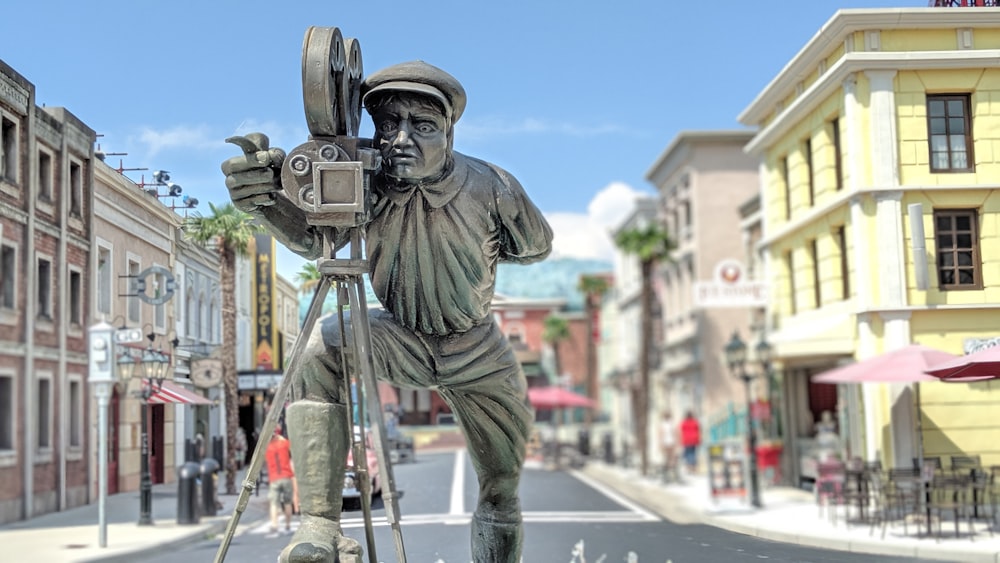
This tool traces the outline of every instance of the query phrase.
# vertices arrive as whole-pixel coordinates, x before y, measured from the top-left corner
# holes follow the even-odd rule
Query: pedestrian
[[[693,412],[689,410],[681,424],[681,443],[683,447],[683,454],[688,473],[692,474],[697,473],[697,449],[701,444],[700,425]]]
[[[372,206],[365,241],[371,287],[384,308],[369,310],[370,354],[377,376],[399,386],[434,388],[454,413],[464,433],[481,492],[472,520],[472,559],[477,563],[515,563],[521,560],[523,533],[518,488],[533,417],[526,395],[526,379],[512,348],[490,312],[499,262],[526,264],[544,259],[551,251],[552,232],[545,219],[513,176],[497,166],[453,151],[454,127],[466,107],[466,91],[452,75],[421,60],[395,65],[368,76],[361,86],[362,103],[374,122],[372,145],[381,152],[382,164],[372,179]],[[340,519],[344,462],[350,442],[343,378],[355,372],[353,353],[343,354],[337,314],[323,318],[309,340],[292,386],[293,402],[285,412],[294,456],[300,475],[302,525],[280,556],[280,562],[333,561],[337,552],[360,554],[360,544],[342,535]],[[259,141],[256,154],[229,159],[222,165],[234,204],[258,218],[288,248],[308,259],[322,258],[325,241],[320,230],[309,225],[306,214],[286,196],[280,181],[284,152],[268,148],[264,135],[254,135]],[[347,231],[339,230],[332,239],[337,248],[348,242]],[[344,374],[341,359],[349,364]]]
[[[236,457],[237,469],[243,469],[245,459],[248,445],[245,431],[242,426],[238,426],[236,431],[235,457]]]
[[[665,411],[660,422],[659,432],[661,450],[663,455],[664,463],[662,475],[665,482],[672,480],[676,482],[680,482],[677,454],[677,430],[670,411]]]
[[[297,504],[294,467],[292,463],[289,440],[283,436],[280,426],[276,427],[266,450],[266,457],[269,480],[268,498],[270,505],[270,529],[272,533],[278,533],[278,512],[283,512],[285,519],[284,533],[290,533],[292,514]]]

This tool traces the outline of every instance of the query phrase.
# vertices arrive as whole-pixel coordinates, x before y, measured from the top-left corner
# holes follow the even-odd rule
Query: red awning
[[[149,404],[155,404],[174,403],[181,404],[210,405],[214,403],[203,396],[188,390],[179,385],[169,381],[164,380],[161,388],[155,389],[148,401]]]

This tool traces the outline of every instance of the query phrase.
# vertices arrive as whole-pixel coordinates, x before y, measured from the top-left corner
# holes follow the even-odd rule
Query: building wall
[[[0,416],[5,417],[0,436],[0,522],[7,522],[77,506],[87,501],[87,468],[86,339],[85,327],[90,323],[87,293],[90,257],[92,174],[94,131],[66,109],[35,107],[35,86],[0,60],[0,218],[0,244],[4,258],[0,265],[0,287],[3,291],[0,306],[0,375],[4,384],[0,400]]]
[[[976,51],[1000,39],[1000,15],[994,10],[915,10],[840,11],[741,115],[742,122],[763,127],[748,148],[763,159],[762,196],[768,271],[775,288],[768,314],[790,401],[798,403],[799,416],[790,426],[800,434],[810,431],[806,423],[808,377],[844,361],[858,361],[916,342],[961,354],[965,339],[993,337],[1000,329],[994,315],[1000,272],[996,270],[997,203],[992,195],[998,166],[993,151],[997,113],[990,103],[1000,82],[995,58]],[[872,385],[862,390],[841,386],[842,423],[864,434],[852,453],[893,465],[908,464],[919,447],[915,426],[921,421],[926,455],[981,454],[985,462],[997,459],[996,447],[978,437],[977,431],[996,434],[994,423],[980,414],[996,407],[996,391],[989,384],[951,385],[933,382],[920,385],[920,404],[913,385]],[[978,209],[983,289],[942,291],[937,278],[934,209]],[[970,93],[975,172],[950,173],[930,171],[927,93]],[[913,241],[908,209],[919,203],[925,240]],[[925,252],[928,264],[928,287],[918,287],[916,273]],[[841,146],[842,169],[837,182],[834,119]],[[809,197],[808,155],[812,156],[813,198]],[[817,72],[811,84],[796,80]],[[925,250],[914,251],[914,242],[922,242]]]

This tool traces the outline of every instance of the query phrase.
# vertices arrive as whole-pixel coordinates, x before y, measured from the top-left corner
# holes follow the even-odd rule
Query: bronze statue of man
[[[511,347],[490,312],[498,262],[530,263],[544,259],[551,251],[551,228],[516,179],[497,166],[453,151],[453,131],[466,106],[466,91],[452,75],[419,60],[392,66],[370,75],[361,86],[362,101],[375,126],[373,145],[382,154],[382,167],[371,182],[374,202],[365,240],[371,286],[384,308],[369,312],[373,362],[377,376],[405,388],[433,388],[448,403],[465,435],[468,451],[479,479],[479,497],[472,524],[472,552],[475,563],[520,562],[523,539],[518,487],[533,416],[526,399],[526,380]],[[308,342],[299,373],[293,373],[293,403],[287,408],[286,419],[300,491],[301,526],[281,555],[282,562],[335,561],[337,550],[355,553],[361,548],[343,536],[339,524],[343,475],[351,428],[346,428],[339,325],[335,315],[321,320]],[[282,193],[279,172],[284,153],[264,145],[256,158],[235,157],[222,164],[234,203],[269,225],[278,239],[305,258],[320,258],[323,241]],[[346,360],[350,367],[353,351],[347,349]]]

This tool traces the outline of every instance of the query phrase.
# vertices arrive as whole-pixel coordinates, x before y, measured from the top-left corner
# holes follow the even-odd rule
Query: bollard
[[[177,524],[199,524],[199,517],[197,509],[197,488],[196,483],[199,472],[199,467],[197,463],[191,462],[186,462],[178,468],[178,489]]]
[[[185,462],[198,462],[197,456],[196,445],[193,439],[185,439]]]
[[[214,458],[208,457],[202,461],[200,466],[202,513],[207,516],[215,516],[217,513],[215,493],[215,474],[219,469],[219,465]]]
[[[578,450],[581,456],[585,458],[590,456],[590,432],[586,429],[581,429],[578,434]]]
[[[604,434],[603,439],[604,459],[605,463],[609,464],[613,464],[615,461],[614,449],[613,440],[613,434],[609,432]]]
[[[210,457],[214,458],[220,468],[225,467],[226,465],[223,446],[224,442],[222,436],[212,437],[212,454]]]

